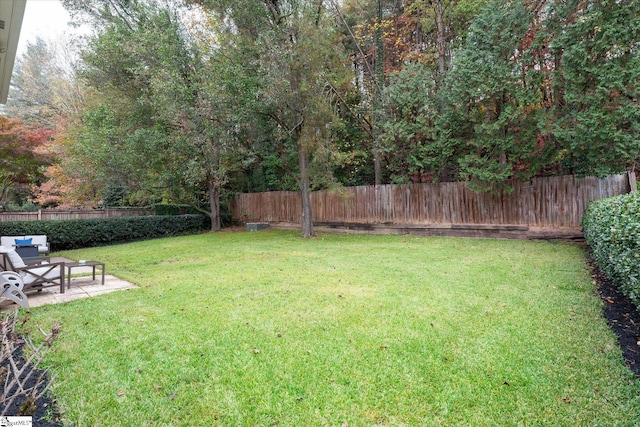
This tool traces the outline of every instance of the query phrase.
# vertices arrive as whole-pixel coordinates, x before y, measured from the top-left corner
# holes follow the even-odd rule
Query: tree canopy
[[[31,116],[64,125],[56,140],[61,154],[49,177],[73,187],[74,199],[115,204],[142,204],[159,201],[190,202],[209,211],[214,230],[219,228],[220,206],[233,191],[301,190],[303,208],[303,235],[314,235],[308,193],[315,188],[392,183],[466,181],[475,191],[510,191],[509,180],[556,174],[603,175],[635,169],[640,155],[640,3],[632,0],[357,0],[247,0],[63,0],[76,19],[90,22],[95,29],[85,42],[74,68],[55,68],[43,42],[36,43],[19,62],[15,102],[26,107],[32,101]],[[62,75],[73,96],[56,95],[54,77]]]
[[[3,209],[7,208],[10,203],[22,207],[26,199],[24,194],[29,194],[29,185],[39,185],[44,178],[43,169],[54,161],[48,150],[54,133],[51,129],[43,127],[38,124],[32,124],[26,123],[19,119],[9,119],[0,115],[0,203]]]

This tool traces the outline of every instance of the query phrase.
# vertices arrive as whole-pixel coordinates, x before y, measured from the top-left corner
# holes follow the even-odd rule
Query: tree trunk
[[[380,144],[381,110],[383,106],[382,99],[382,91],[385,83],[384,66],[384,42],[382,28],[382,21],[383,17],[382,6],[382,0],[377,0],[377,27],[375,31],[375,60],[374,64],[375,80],[375,97],[373,117],[374,153],[374,175],[375,185],[381,185],[382,181],[382,169],[381,164],[382,150]]]
[[[303,147],[300,141],[298,143],[299,164],[300,174],[300,186],[302,209],[302,233],[304,238],[309,238],[314,237],[314,233],[312,216],[310,196],[309,160],[309,155],[306,148]]]
[[[211,231],[215,232],[221,230],[220,211],[220,189],[218,184],[214,178],[210,178],[207,180],[210,210],[209,216],[211,221]]]
[[[376,186],[381,185],[382,179],[381,155],[380,152],[381,151],[378,147],[379,142],[375,142],[374,155],[374,182]],[[376,138],[377,140],[377,135]]]
[[[446,57],[445,34],[443,19],[442,0],[433,0],[433,3],[435,11],[436,26],[437,30],[437,35],[438,65],[438,87],[439,93],[443,93],[445,84],[446,66]],[[441,113],[444,113],[445,102],[441,95],[440,106]]]

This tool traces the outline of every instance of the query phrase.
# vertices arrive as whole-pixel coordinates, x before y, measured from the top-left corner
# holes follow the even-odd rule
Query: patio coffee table
[[[96,266],[100,266],[102,278],[101,276],[101,284],[104,285],[105,277],[105,265],[103,262],[95,261],[86,261],[82,262],[73,262],[65,263],[67,270],[67,289],[70,289],[71,273],[72,268],[85,267],[92,267],[93,281],[96,277]]]

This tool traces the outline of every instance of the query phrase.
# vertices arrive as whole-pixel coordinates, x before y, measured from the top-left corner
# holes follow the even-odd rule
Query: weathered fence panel
[[[543,228],[579,228],[583,211],[590,200],[604,198],[626,193],[630,191],[629,177],[625,174],[612,176],[602,179],[567,176],[536,178],[526,182],[511,182],[513,193],[501,195],[472,192],[463,182],[447,183],[369,186],[348,187],[336,192],[328,191],[312,191],[311,198],[313,219],[315,223],[372,224],[427,226],[442,224],[457,225],[507,225]],[[242,221],[300,224],[302,212],[299,192],[269,192],[237,195],[230,201],[233,217]]]
[[[82,219],[105,218],[128,216],[136,216],[153,214],[152,210],[142,208],[140,209],[116,209],[94,210],[42,210],[26,212],[0,212],[0,222],[17,221],[30,221],[53,220]]]

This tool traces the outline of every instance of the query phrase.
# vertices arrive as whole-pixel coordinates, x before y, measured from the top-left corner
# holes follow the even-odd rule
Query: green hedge
[[[168,216],[178,215],[201,214],[194,206],[186,204],[171,204],[159,203],[148,206],[148,208],[152,209],[155,215],[170,215]]]
[[[51,250],[63,250],[120,243],[130,241],[197,233],[208,228],[209,218],[203,215],[180,215],[178,216],[137,216],[100,219],[57,220],[37,221],[17,221],[0,223],[0,235],[27,235],[46,234]]]
[[[152,210],[155,215],[183,215],[196,214],[203,215],[203,212],[198,210],[194,206],[186,204],[173,204],[157,203],[159,204],[154,204],[147,207],[148,209]],[[222,227],[226,227],[234,225],[239,225],[239,223],[233,219],[231,212],[229,211],[228,204],[223,201],[222,200],[220,214]],[[206,211],[210,207],[203,204],[202,209]]]
[[[632,193],[624,195],[591,202],[585,211],[582,221],[584,236],[592,251],[592,256],[597,264],[609,278],[613,280],[623,293],[628,297],[640,308],[640,193]]]

